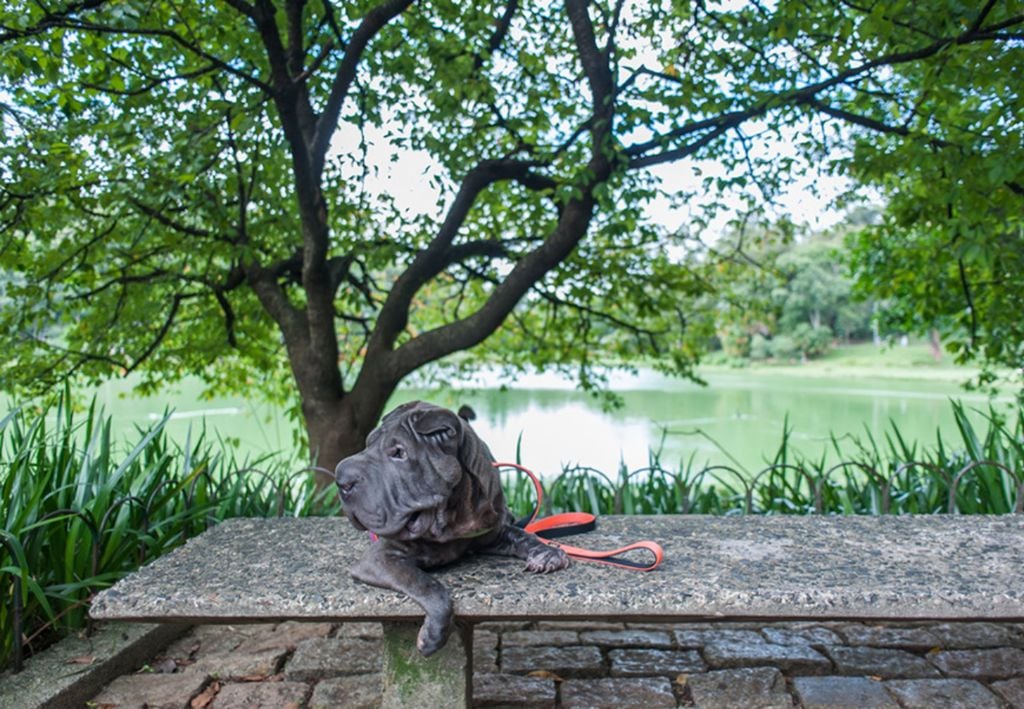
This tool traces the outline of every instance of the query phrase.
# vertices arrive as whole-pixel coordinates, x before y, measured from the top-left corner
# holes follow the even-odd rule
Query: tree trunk
[[[334,468],[344,458],[364,450],[366,437],[376,425],[395,387],[380,386],[368,394],[363,391],[357,391],[331,396],[315,396],[307,391],[300,385],[303,418],[309,442],[309,452],[316,469],[316,482],[319,489],[334,484]]]
[[[315,467],[315,476],[318,490],[332,483],[334,469],[340,460],[361,450],[364,444],[366,434],[361,431],[354,419],[350,406],[340,399],[334,401],[318,400],[308,400],[304,398],[302,402],[302,412],[309,443],[310,457]]]
[[[942,362],[942,351],[940,334],[937,328],[931,328],[929,335],[930,352],[935,362]]]

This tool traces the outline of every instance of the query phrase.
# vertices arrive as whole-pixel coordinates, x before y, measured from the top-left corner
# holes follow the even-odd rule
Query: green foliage
[[[793,329],[792,337],[801,355],[804,359],[819,357],[827,353],[831,346],[833,338],[832,330],[826,325],[812,326],[807,323],[800,323]]]
[[[851,243],[858,290],[865,296],[878,299],[877,318],[882,328],[925,334],[936,329],[957,362],[982,364],[987,370],[982,377],[983,382],[994,378],[996,368],[1009,367],[1020,373],[1024,355],[1024,330],[1017,315],[1024,306],[1024,228],[1010,217],[997,223],[976,223],[972,230],[951,234],[948,226],[930,220],[909,228],[896,228],[890,217],[880,226],[865,230]]]
[[[290,475],[281,463],[266,459],[243,463],[201,433],[179,449],[165,435],[166,416],[123,445],[111,437],[111,420],[93,405],[83,414],[74,413],[65,395],[52,408],[36,411],[17,409],[0,421],[0,534],[12,547],[0,546],[0,664],[5,665],[12,653],[12,608],[9,602],[18,578],[24,607],[24,634],[28,648],[40,647],[63,634],[85,626],[89,598],[139,566],[167,552],[226,517],[337,514],[338,504],[333,489],[318,493],[305,470]]]
[[[755,333],[751,339],[749,356],[751,360],[760,361],[768,359],[771,355],[771,345],[769,340],[759,333]]]
[[[772,356],[777,360],[786,361],[791,361],[799,358],[800,350],[797,342],[792,336],[786,335],[778,335],[771,340],[769,348]]]
[[[893,118],[893,130],[881,134],[866,128],[857,131],[854,153],[847,167],[851,175],[879,190],[888,204],[883,218],[850,238],[858,291],[881,302],[878,316],[883,325],[923,334],[936,328],[957,361],[1019,370],[1024,359],[1024,328],[1018,315],[1024,306],[1024,120],[1024,96],[1018,75],[1024,52],[1019,38],[1011,47],[982,43],[933,65],[912,63],[899,67],[892,76],[893,86],[921,86],[920,99]],[[977,88],[963,96],[954,87],[961,77],[971,77]],[[1008,12],[1020,13],[1019,3],[1004,3]]]
[[[740,324],[729,324],[722,328],[718,333],[718,337],[723,351],[728,357],[735,358],[745,358],[750,356],[751,342],[751,336]]]
[[[999,330],[988,315],[1018,312],[1020,304],[1004,294],[1021,268],[994,245],[1019,246],[1020,121],[1020,7],[1012,0],[973,5],[945,0],[860,6],[813,0],[726,4],[662,2],[458,3],[124,1],[66,5],[13,0],[0,9],[0,341],[6,354],[0,388],[43,389],[68,376],[97,380],[140,371],[144,391],[198,373],[214,391],[244,391],[304,404],[308,427],[322,411],[366,427],[394,387],[421,365],[467,350],[460,364],[501,355],[513,371],[527,366],[571,370],[585,388],[601,388],[601,363],[654,359],[663,370],[690,376],[700,351],[722,323],[695,305],[712,291],[705,267],[679,256],[693,246],[660,235],[648,208],[660,196],[688,206],[694,194],[663,191],[650,168],[691,160],[708,213],[693,205],[692,232],[698,236],[718,210],[737,203],[757,215],[793,176],[815,164],[877,185],[891,197],[890,239],[940,221],[948,254],[957,254],[979,294],[973,310],[983,313],[964,353],[1009,358],[1021,337],[1008,315]],[[792,286],[775,315],[850,336],[855,326],[828,321],[838,275],[793,262]],[[833,148],[848,143],[850,125],[861,131],[852,157]],[[952,293],[945,270],[928,278]],[[436,204],[427,207],[404,199],[410,191]],[[336,452],[358,443],[332,440]]]
[[[829,231],[798,236],[791,225],[784,221],[780,224],[748,229],[743,238],[731,237],[733,245],[707,252],[708,263],[718,266],[706,269],[708,281],[717,294],[702,301],[702,306],[716,321],[719,344],[728,357],[763,360],[774,357],[782,360],[818,358],[828,353],[835,339],[863,339],[871,336],[871,303],[855,302],[841,235],[854,226],[847,222]]]
[[[840,309],[850,301],[851,282],[845,275],[845,265],[841,254],[837,254],[826,238],[819,237],[805,242],[783,251],[773,263],[783,282],[772,294],[779,307],[779,329],[790,331],[803,324],[815,328],[832,328],[838,318]]]

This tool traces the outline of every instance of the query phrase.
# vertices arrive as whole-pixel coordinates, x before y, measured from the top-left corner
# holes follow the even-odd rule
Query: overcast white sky
[[[439,193],[430,180],[432,164],[428,154],[421,151],[396,151],[382,132],[369,127],[366,132],[371,169],[368,181],[371,191],[389,193],[408,214],[440,216],[438,204]],[[703,179],[710,177],[726,177],[723,166],[713,161],[684,160],[678,163],[660,165],[650,168],[650,173],[659,179],[663,188],[670,192],[698,194],[686,204],[674,206],[669,199],[657,199],[650,206],[649,215],[653,222],[671,231],[689,230],[694,215],[701,211],[701,204],[720,200],[727,206],[700,236],[710,241],[727,229],[727,224],[745,209],[739,198],[712,194],[700,198]],[[831,206],[835,199],[850,188],[848,181],[811,169],[775,198],[767,208],[769,218],[787,217],[812,229],[822,229],[835,225],[844,215]],[[751,153],[763,157],[795,156],[794,143],[805,126],[780,128],[784,135],[789,134],[792,138],[766,142],[765,133],[750,140]],[[343,125],[335,135],[332,147],[336,153],[359,155],[359,133],[353,126]],[[622,71],[640,65],[659,67],[660,63],[656,50],[646,46],[637,47]],[[748,0],[710,0],[717,11],[732,12],[743,8]],[[626,139],[645,140],[650,137],[641,130]],[[754,120],[749,127],[757,133],[765,127]],[[631,5],[627,4],[624,22],[628,24]],[[454,196],[453,190],[445,199],[445,210]],[[728,77],[722,76],[723,90],[727,91]],[[767,8],[774,7],[774,0],[764,0]],[[672,38],[664,38],[663,45],[671,44]]]
[[[395,150],[378,131],[368,128],[367,137],[370,147],[368,153],[369,167],[367,181],[371,191],[390,193],[408,215],[423,215],[440,216],[437,205],[439,193],[430,179],[438,171],[425,151]],[[787,216],[798,224],[805,224],[812,229],[826,228],[841,221],[843,214],[831,206],[835,199],[848,188],[848,181],[812,169],[779,195],[768,213],[775,216]],[[722,164],[707,160],[685,160],[678,163],[658,165],[650,169],[652,174],[660,180],[663,188],[672,192],[699,192],[705,177],[726,176]],[[688,205],[675,206],[667,199],[656,199],[650,206],[649,215],[655,223],[673,231],[687,227],[692,221],[691,211],[695,212],[702,198],[698,197]],[[344,128],[336,133],[332,149],[335,154],[359,155],[358,135],[357,130]],[[743,208],[738,199],[725,198],[726,205],[730,205],[709,228],[711,235],[724,230],[727,222]],[[765,144],[762,150],[773,151],[780,156],[792,154],[792,150],[785,142]],[[446,195],[445,209],[454,194]],[[718,196],[709,194],[705,200],[712,201]]]

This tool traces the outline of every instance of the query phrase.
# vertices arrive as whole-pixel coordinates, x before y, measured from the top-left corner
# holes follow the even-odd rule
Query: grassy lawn
[[[803,363],[752,362],[742,370],[755,374],[835,377],[908,379],[941,381],[959,383],[976,376],[977,368],[956,365],[949,354],[944,353],[941,362],[934,361],[927,343],[912,343],[906,346],[895,345],[878,347],[870,343],[838,346],[823,357]],[[724,364],[707,364],[701,366],[701,371],[709,372],[730,370],[736,371],[735,367]]]

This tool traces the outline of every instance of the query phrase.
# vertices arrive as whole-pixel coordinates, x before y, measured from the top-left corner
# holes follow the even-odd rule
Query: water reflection
[[[614,473],[622,460],[630,469],[648,465],[650,448],[660,450],[662,464],[674,467],[691,460],[696,464],[738,464],[750,470],[760,469],[777,452],[787,420],[791,430],[791,442],[805,455],[839,460],[836,451],[856,451],[855,437],[866,441],[869,434],[882,444],[894,420],[904,438],[934,445],[938,429],[952,437],[957,434],[949,399],[962,397],[978,409],[988,408],[985,396],[968,396],[953,384],[929,382],[778,377],[726,373],[710,376],[708,388],[647,374],[630,388],[620,390],[625,406],[607,413],[594,398],[567,388],[538,388],[534,380],[509,389],[411,390],[400,393],[395,402],[421,397],[454,407],[467,402],[475,408],[479,418],[474,424],[498,458],[513,460],[520,435],[523,462],[540,470],[557,472],[564,464],[584,464]]]
[[[792,431],[791,441],[806,455],[819,456],[831,449],[830,432],[842,437],[839,445],[848,452],[855,448],[849,436],[865,438],[868,432],[883,443],[891,419],[907,439],[933,446],[939,429],[955,441],[956,431],[949,398],[964,398],[973,408],[987,408],[987,399],[978,395],[968,396],[953,383],[758,375],[741,372],[710,375],[707,388],[645,372],[634,378],[622,377],[612,383],[623,399],[623,408],[604,412],[599,401],[554,376],[530,376],[503,390],[493,377],[483,376],[473,387],[400,390],[390,405],[417,398],[453,407],[469,403],[479,415],[474,425],[499,459],[514,460],[520,437],[523,463],[551,475],[565,464],[583,464],[614,474],[621,460],[631,469],[648,465],[650,448],[660,449],[662,464],[673,467],[692,459],[695,465],[737,463],[751,470],[759,469],[777,450],[787,418]],[[293,449],[292,425],[277,408],[230,396],[200,402],[200,384],[187,382],[178,392],[147,399],[121,396],[130,386],[120,382],[107,384],[100,392],[100,401],[124,433],[148,424],[168,406],[180,414],[167,424],[171,434],[183,441],[191,428],[193,435],[204,420],[208,429],[238,441],[243,452],[261,453]]]

